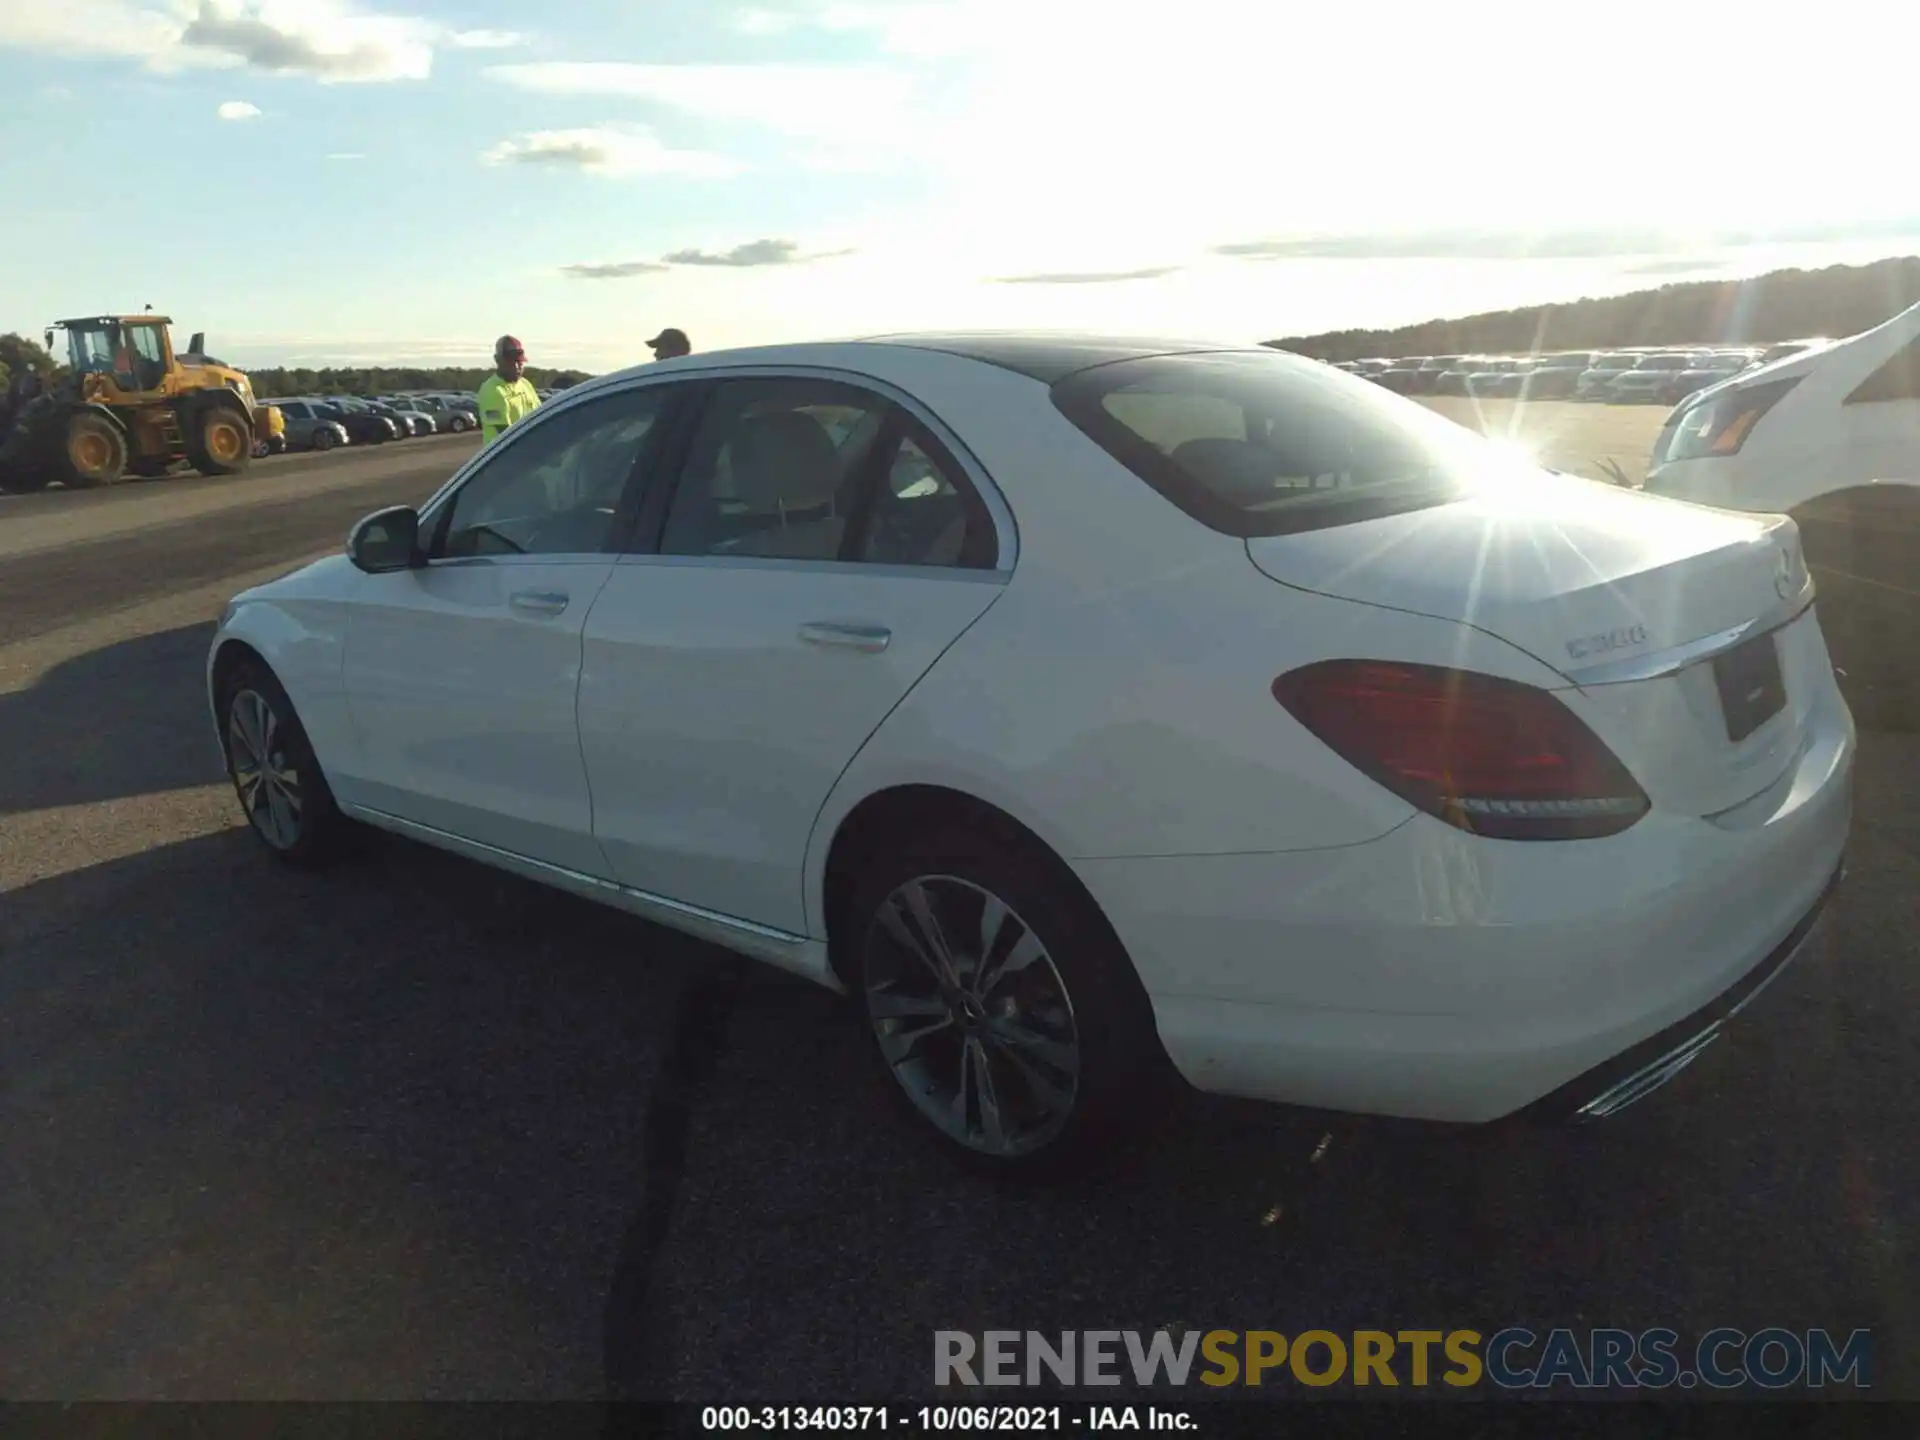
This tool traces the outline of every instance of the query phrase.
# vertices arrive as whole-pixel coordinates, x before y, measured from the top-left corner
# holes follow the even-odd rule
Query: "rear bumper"
[[[1562,844],[1483,841],[1420,815],[1375,842],[1341,849],[1277,854],[1077,861],[1077,869],[1127,947],[1152,1002],[1162,1043],[1175,1067],[1200,1090],[1337,1110],[1455,1122],[1496,1120],[1553,1096],[1585,1103],[1709,1025],[1805,946],[1795,934],[1824,903],[1851,830],[1854,733],[1851,718],[1837,701],[1761,817],[1747,809],[1723,822],[1655,814],[1618,837]]]
[[[1828,937],[1823,925],[1845,877],[1844,864],[1834,874],[1810,910],[1779,945],[1735,985],[1696,1012],[1527,1106],[1522,1114],[1526,1119],[1591,1121],[1611,1117],[1665,1085],[1693,1063],[1783,970],[1802,956],[1822,946]]]

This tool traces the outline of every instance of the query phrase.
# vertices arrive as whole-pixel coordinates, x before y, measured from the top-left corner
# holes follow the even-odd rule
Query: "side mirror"
[[[351,562],[364,572],[372,574],[387,573],[424,566],[425,560],[418,543],[419,515],[412,507],[398,506],[379,511],[364,518],[355,525],[348,538],[346,553]]]
[[[44,348],[51,354],[54,344],[54,330],[50,328],[44,332]]]

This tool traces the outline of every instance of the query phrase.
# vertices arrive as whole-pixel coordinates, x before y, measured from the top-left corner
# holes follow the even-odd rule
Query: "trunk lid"
[[[1630,768],[1657,806],[1700,816],[1724,811],[1768,788],[1796,754],[1824,672],[1803,635],[1747,638],[1743,655],[1718,661],[1710,654],[1744,626],[1764,630],[1799,608],[1808,583],[1794,524],[1789,518],[1713,510],[1547,473],[1432,509],[1313,531],[1248,540],[1249,557],[1260,570],[1282,583],[1327,595],[1467,623],[1516,645],[1568,678],[1575,687],[1563,696]],[[1767,649],[1777,653],[1785,701],[1754,692],[1768,681]]]

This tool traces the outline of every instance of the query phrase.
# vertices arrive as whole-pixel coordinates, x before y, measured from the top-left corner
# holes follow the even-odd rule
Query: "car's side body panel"
[[[357,765],[358,744],[346,706],[341,674],[351,601],[362,575],[342,556],[329,557],[261,587],[242,593],[232,601],[207,658],[210,703],[213,669],[225,644],[239,642],[264,658],[294,704],[317,755],[321,755],[331,777],[335,769],[349,774]],[[223,733],[224,720],[215,714],[216,733]]]

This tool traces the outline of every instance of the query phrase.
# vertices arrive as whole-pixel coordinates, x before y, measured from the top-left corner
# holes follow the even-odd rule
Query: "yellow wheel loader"
[[[159,477],[183,460],[204,475],[233,475],[245,469],[255,454],[284,447],[284,420],[277,408],[256,403],[247,375],[205,355],[203,335],[196,334],[186,353],[174,353],[167,317],[150,315],[59,320],[45,334],[51,352],[57,330],[65,333],[67,373],[54,387],[24,403],[15,415],[0,415],[0,489],[38,490],[57,479],[72,488],[113,484],[127,475]]]

